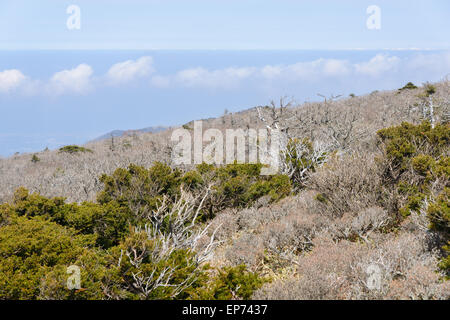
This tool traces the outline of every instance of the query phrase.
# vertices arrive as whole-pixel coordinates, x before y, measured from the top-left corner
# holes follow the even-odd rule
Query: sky
[[[450,2],[445,0],[305,0],[114,0],[0,0],[0,48],[9,50],[20,49],[224,49],[270,49],[274,50],[295,49],[343,49],[366,48],[372,49],[393,48],[449,48],[448,38]],[[381,10],[381,29],[375,31],[366,28],[367,8],[376,4]],[[65,12],[70,5],[79,6],[81,15],[81,29],[69,30],[65,26],[69,15]]]
[[[133,129],[161,125],[179,125],[195,119],[219,116],[226,110],[237,111],[266,103],[281,96],[291,96],[299,102],[317,100],[317,94],[362,94],[377,90],[395,89],[410,81],[420,84],[426,81],[439,81],[450,74],[449,1],[357,0],[326,1],[272,0],[107,0],[42,0],[38,1],[0,0],[0,156],[8,156],[16,152],[36,152],[46,147],[55,148],[67,144],[80,144],[115,129]]]

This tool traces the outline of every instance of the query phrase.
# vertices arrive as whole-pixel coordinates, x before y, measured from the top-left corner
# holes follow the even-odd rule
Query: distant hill
[[[114,130],[90,141],[92,142],[99,141],[111,138],[111,136],[115,137],[119,137],[128,136],[135,134],[148,133],[155,133],[163,131],[169,128],[167,127],[162,126],[159,126],[155,127],[147,127],[142,129],[132,130]]]

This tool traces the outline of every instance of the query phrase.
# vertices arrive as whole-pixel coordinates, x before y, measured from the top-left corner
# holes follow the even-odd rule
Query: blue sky
[[[341,49],[364,48],[374,49],[389,48],[449,48],[447,32],[450,28],[450,2],[446,0],[338,0],[167,0],[38,0],[1,0],[0,5],[0,49],[240,49]],[[81,30],[69,31],[66,27],[66,8],[74,3],[81,9]],[[366,8],[371,5],[376,5],[381,9],[382,27],[376,31],[366,29]]]
[[[450,74],[450,43],[448,33],[450,29],[450,1],[367,1],[223,0],[99,1],[0,0],[0,155],[6,156],[18,152],[35,152],[48,147],[55,148],[65,144],[82,143],[114,129],[132,129],[160,125],[177,125],[196,119],[221,115],[225,109],[236,111],[262,104],[285,95],[292,96],[299,102],[318,99],[317,94],[361,94],[377,90],[397,88],[407,82],[437,81]],[[68,31],[66,8],[74,3],[81,9],[81,29]],[[381,9],[381,30],[370,30],[366,27],[367,7],[374,4]]]

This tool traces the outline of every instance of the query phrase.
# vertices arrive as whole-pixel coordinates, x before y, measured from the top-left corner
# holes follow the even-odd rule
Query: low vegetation
[[[59,150],[59,152],[63,152],[71,154],[74,154],[88,152],[94,152],[90,149],[86,148],[75,145],[70,145],[62,147]]]
[[[399,90],[341,99],[332,97],[319,104],[306,104],[298,108],[284,104],[261,107],[239,114],[228,114],[205,123],[205,127],[251,125],[282,130],[281,169],[278,175],[260,176],[263,164],[246,164],[174,166],[169,161],[171,146],[161,141],[169,141],[167,131],[147,137],[134,137],[129,147],[121,149],[120,138],[111,149],[107,140],[86,147],[66,146],[56,152],[48,151],[0,160],[0,180],[3,184],[0,206],[0,299],[444,299],[450,299],[450,205],[450,124],[444,120],[449,108],[450,84],[445,82],[419,87],[409,83]],[[68,289],[68,268],[74,266],[80,269],[81,288]]]
[[[276,176],[265,179],[259,177],[260,165],[230,165],[219,169],[203,165],[196,171],[183,173],[159,162],[149,169],[131,165],[128,170],[117,169],[112,176],[101,176],[105,189],[99,193],[97,202],[67,203],[64,198],[47,198],[35,193],[31,194],[24,188],[17,189],[12,203],[0,205],[0,256],[2,260],[0,271],[0,297],[8,299],[204,299],[249,298],[267,279],[254,272],[247,272],[245,264],[234,267],[213,268],[205,262],[217,245],[214,233],[207,235],[212,204],[217,202],[221,207],[239,208],[247,206],[261,196],[270,195],[273,190],[279,191],[274,200],[290,193],[290,182]],[[89,280],[83,282],[83,287],[76,291],[66,290],[67,268],[71,265],[82,266],[81,276]],[[232,181],[229,186],[222,186],[224,180]],[[243,175],[234,181],[238,173]]]

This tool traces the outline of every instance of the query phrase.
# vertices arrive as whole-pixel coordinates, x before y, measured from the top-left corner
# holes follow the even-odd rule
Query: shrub
[[[26,188],[21,187],[15,191],[12,204],[8,204],[3,207],[3,209],[16,214],[19,216],[33,217],[36,216],[42,216],[48,219],[57,218],[61,209],[64,205],[65,198],[59,197],[51,199],[44,197],[37,193],[30,194]]]
[[[323,212],[330,216],[341,216],[347,212],[351,212],[356,213],[363,209],[376,205],[381,201],[381,193],[382,189],[380,175],[378,168],[371,156],[359,154],[355,154],[342,157],[341,159],[333,158],[323,167],[314,174],[308,184],[313,189],[319,192],[315,200],[323,207]]]
[[[165,194],[164,202],[151,217],[146,217],[145,228],[129,228],[129,211],[123,209],[115,200],[101,205],[87,202],[80,204],[66,204],[63,198],[48,199],[37,194],[30,194],[23,188],[17,191],[13,203],[0,206],[1,225],[0,230],[0,299],[34,299],[38,298],[53,299],[125,298],[132,299],[187,299],[195,289],[200,288],[208,278],[206,261],[215,247],[214,235],[208,237],[207,245],[201,245],[200,240],[206,237],[206,228],[195,226],[198,211],[195,206],[197,199],[183,192],[176,201],[170,201]],[[67,278],[66,267],[73,264],[79,265],[82,270],[83,288],[77,291],[68,291],[65,285]]]
[[[408,82],[405,86],[397,90],[400,91],[398,92],[405,90],[411,90],[419,88],[412,83],[413,82]]]
[[[426,251],[421,237],[403,233],[395,236],[391,235],[384,236],[384,239],[372,244],[345,241],[335,242],[321,238],[315,240],[314,250],[298,259],[298,272],[294,275],[279,279],[264,286],[253,294],[253,299],[367,299],[449,299],[449,283],[440,281],[440,274],[435,272],[436,256]],[[378,286],[373,288],[368,287],[369,277],[373,274],[371,270],[377,270]]]
[[[81,288],[69,290],[67,287],[67,283],[69,275],[66,265],[58,265],[51,269],[46,271],[41,280],[39,286],[39,294],[36,299],[53,300],[88,300],[112,299],[120,297],[125,298],[133,298],[120,290],[120,285],[123,281],[118,270],[117,263],[109,253],[95,248],[83,251],[72,265],[80,267],[80,282]]]
[[[435,86],[428,83],[426,84],[425,85],[425,95],[428,97],[434,94],[435,92],[436,94],[436,88]]]
[[[136,299],[187,299],[199,288],[203,286],[208,278],[206,272],[210,266],[206,265],[199,265],[197,262],[197,257],[195,253],[187,249],[178,248],[170,246],[165,248],[165,244],[163,239],[156,237],[150,238],[146,232],[134,232],[116,249],[115,258],[120,261],[118,272],[122,280],[121,289],[120,291],[128,293],[129,297]],[[122,255],[123,259],[119,260]]]
[[[448,235],[450,235],[450,188],[445,188],[443,192],[438,196],[435,202],[431,203],[428,207],[427,214],[430,221],[430,228],[434,230],[443,232]]]
[[[104,189],[97,195],[97,201],[101,204],[105,204],[114,201],[124,207],[128,207],[134,215],[134,222],[139,221],[156,209],[164,194],[173,198],[179,194],[179,188],[181,184],[181,172],[178,170],[174,170],[162,163],[157,163],[148,170],[143,167],[132,164],[126,169],[122,168],[117,168],[111,176],[105,174],[100,177],[100,181],[104,184]]]
[[[308,139],[304,139],[290,139],[287,144],[285,149],[281,151],[281,172],[286,175],[292,180],[293,185],[296,189],[305,188],[307,181],[314,172],[325,163],[329,155],[327,148],[323,144],[313,143]]]
[[[30,218],[39,216],[51,221],[55,222],[62,226],[70,227],[85,235],[92,234],[96,234],[97,245],[107,248],[118,244],[128,231],[128,227],[132,216],[126,208],[120,207],[116,202],[112,202],[102,205],[89,202],[85,202],[81,204],[66,204],[65,199],[59,197],[51,199],[44,197],[37,193],[29,194],[28,190],[24,188],[19,188],[15,193],[13,204],[7,204],[0,207],[0,213],[10,216],[24,216]]]
[[[264,246],[261,238],[254,234],[248,232],[244,232],[239,238],[234,240],[232,245],[228,248],[225,254],[226,259],[233,265],[245,264],[249,266],[249,268],[254,269],[259,264],[260,264],[264,257]]]
[[[434,202],[430,203],[426,209],[426,213],[429,221],[430,222],[429,227],[432,231],[439,233],[444,244],[441,249],[441,260],[439,264],[440,269],[446,274],[446,278],[449,279],[450,277],[450,204],[450,188],[446,187],[437,197]]]
[[[432,156],[435,160],[447,151],[450,143],[450,125],[437,124],[434,129],[429,122],[425,121],[419,125],[415,125],[404,122],[399,126],[387,128],[378,131],[379,143],[384,146],[386,155],[392,162],[394,169],[401,172],[407,169],[411,158],[417,155],[422,154]]]
[[[213,192],[207,200],[206,205],[209,209],[209,214],[212,216],[217,212],[229,207],[238,208],[250,207],[256,200],[264,196],[268,195],[272,202],[277,201],[287,196],[291,193],[291,184],[290,179],[284,175],[260,176],[262,164],[238,164],[236,163],[213,169],[203,166],[198,168],[199,172],[203,172],[203,175],[208,175],[212,176],[213,188]]]
[[[31,159],[31,162],[36,163],[40,161],[40,158],[35,154],[34,153]]]
[[[450,240],[449,242],[448,240],[447,245],[443,246],[444,256],[441,260],[439,264],[440,269],[444,271],[446,275],[446,280],[450,280]]]
[[[197,166],[196,170],[189,171],[184,173],[177,169],[173,169],[163,163],[157,163],[149,169],[134,165],[130,165],[127,169],[119,168],[110,176],[102,174],[100,181],[104,183],[104,188],[98,195],[97,199],[100,204],[105,204],[111,201],[115,201],[121,205],[130,209],[134,216],[136,222],[140,221],[157,209],[164,196],[174,200],[180,196],[182,189],[198,194],[202,194],[210,190],[204,204],[204,209],[202,213],[204,219],[212,218],[214,214],[227,208],[241,208],[250,206],[263,196],[268,196],[271,202],[277,201],[291,193],[291,183],[288,177],[283,175],[260,176],[262,164],[231,164],[220,167],[204,164]]]
[[[82,234],[95,234],[97,237],[97,245],[103,248],[109,248],[117,244],[128,234],[132,219],[129,210],[118,205],[116,201],[101,205],[89,202],[85,202],[81,204],[73,204],[67,205],[64,214],[59,223],[74,228]]]
[[[87,252],[95,243],[95,235],[77,235],[74,229],[63,227],[42,217],[28,217],[13,217],[9,224],[0,228],[0,299],[34,299],[38,298],[41,278],[56,268],[64,268],[76,263],[78,257]]]
[[[408,216],[411,210],[418,211],[423,201],[433,193],[440,192],[450,176],[450,162],[447,154],[450,143],[450,125],[437,124],[433,129],[428,121],[418,125],[414,125],[407,123],[403,123],[399,126],[383,129],[377,132],[384,153],[383,157],[377,159],[382,171],[382,181],[386,188],[398,194],[397,205],[403,216]]]
[[[231,300],[240,299],[247,300],[251,298],[254,291],[260,288],[265,283],[270,281],[270,279],[261,277],[258,273],[248,271],[245,265],[240,265],[235,267],[226,267],[218,270],[218,274],[213,278],[212,283],[208,284],[209,289],[203,291],[198,294],[198,298],[209,300]]]
[[[63,153],[61,152],[72,154],[83,153],[90,152],[88,153],[92,153],[94,152],[90,149],[82,147],[75,145],[67,145],[69,146],[60,147],[59,152]]]

